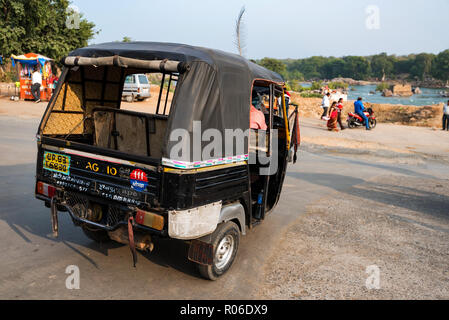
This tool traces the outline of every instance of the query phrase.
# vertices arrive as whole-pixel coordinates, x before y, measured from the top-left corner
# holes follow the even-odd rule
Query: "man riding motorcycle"
[[[357,101],[354,103],[355,113],[365,120],[366,130],[371,130],[369,120],[365,113],[364,114],[365,108],[362,101],[363,100],[360,96]]]

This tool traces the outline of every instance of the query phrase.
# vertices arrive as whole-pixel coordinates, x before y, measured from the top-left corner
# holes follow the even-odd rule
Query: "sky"
[[[245,5],[244,25],[245,57],[252,59],[267,57],[282,59],[289,58],[303,58],[317,55],[326,56],[369,55],[384,52],[389,54],[404,55],[423,52],[438,53],[449,48],[449,0],[268,0],[227,0],[223,1],[209,0],[169,0],[163,1],[145,0],[74,0],[72,2],[88,20],[94,22],[99,33],[90,43],[99,43],[120,40],[126,36],[136,41],[156,41],[181,43],[206,47],[237,53],[235,43],[235,23],[240,9]]]

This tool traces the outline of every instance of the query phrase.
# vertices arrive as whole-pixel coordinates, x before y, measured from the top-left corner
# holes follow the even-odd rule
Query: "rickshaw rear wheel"
[[[90,239],[98,243],[103,243],[110,242],[111,240],[107,232],[107,231],[99,229],[92,229],[85,226],[83,226],[82,229],[84,234]]]
[[[238,226],[234,222],[230,221],[218,226],[215,232],[211,236],[211,243],[214,248],[214,256],[212,265],[198,265],[199,272],[203,278],[210,280],[215,281],[227,272],[232,265],[236,257],[239,245],[240,237],[240,231]]]

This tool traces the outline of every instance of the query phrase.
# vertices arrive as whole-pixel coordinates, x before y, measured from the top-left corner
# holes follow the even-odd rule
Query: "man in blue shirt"
[[[365,108],[363,104],[362,99],[360,96],[357,101],[354,104],[355,109],[355,113],[357,114],[364,119],[366,127],[366,130],[371,130],[368,117],[364,114]]]

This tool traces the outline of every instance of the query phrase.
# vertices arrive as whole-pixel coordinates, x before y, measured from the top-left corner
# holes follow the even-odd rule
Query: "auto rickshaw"
[[[58,212],[68,212],[74,224],[81,227],[86,236],[97,242],[114,241],[130,246],[135,266],[137,257],[136,250],[149,251],[153,250],[155,237],[185,240],[189,245],[188,259],[196,263],[202,276],[214,281],[227,272],[233,263],[239,247],[240,237],[259,224],[272,212],[279,200],[287,166],[299,144],[299,130],[297,110],[289,111],[284,99],[285,87],[281,76],[237,55],[215,50],[179,44],[141,42],[101,44],[75,50],[62,60],[64,67],[55,92],[42,118],[37,135],[38,152],[37,157],[36,196],[50,208],[53,234],[58,237]],[[159,97],[154,97],[152,106],[132,106],[140,110],[129,110],[126,103],[122,103],[122,92],[126,77],[132,74],[150,74],[160,81]],[[266,121],[267,131],[250,129],[250,105],[261,101],[268,98],[268,105],[260,107]]]

